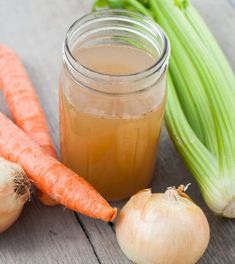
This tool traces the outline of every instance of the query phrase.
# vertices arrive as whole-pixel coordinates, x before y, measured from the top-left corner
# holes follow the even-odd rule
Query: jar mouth
[[[152,75],[160,70],[168,61],[170,53],[170,45],[166,34],[162,28],[155,22],[149,18],[133,11],[117,9],[103,9],[83,16],[75,21],[70,27],[67,32],[63,47],[63,59],[69,69],[79,74],[88,77],[93,80],[99,81],[100,80],[106,82],[134,82]],[[157,46],[159,54],[155,62],[148,67],[140,71],[126,74],[113,74],[100,72],[93,69],[89,68],[78,61],[74,56],[71,43],[87,34],[86,28],[95,23],[98,28],[99,22],[104,31],[107,27],[110,30],[123,27],[121,23],[132,23],[132,26],[125,26],[125,29],[129,28],[131,33],[131,28],[133,27],[137,35],[138,31],[140,35],[153,46]],[[110,25],[116,20],[117,24]],[[99,33],[99,28],[95,30]],[[101,23],[106,23],[106,27],[105,25]],[[145,30],[147,34],[145,35]]]

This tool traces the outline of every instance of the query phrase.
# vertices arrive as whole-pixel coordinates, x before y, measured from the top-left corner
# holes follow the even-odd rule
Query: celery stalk
[[[208,99],[206,96],[203,85],[200,79],[194,66],[181,43],[174,35],[171,28],[167,23],[163,17],[159,13],[159,21],[164,22],[165,30],[167,30],[171,42],[172,52],[170,63],[170,72],[175,73],[171,75],[176,87],[180,87],[177,90],[177,95],[178,95],[185,114],[192,128],[200,140],[204,143],[206,147],[214,153],[217,153],[217,144],[214,124],[212,115],[210,109]],[[190,88],[188,85],[190,82]]]
[[[235,131],[233,123],[235,119],[234,97],[230,88],[225,81],[221,72],[218,64],[213,55],[199,37],[185,18],[181,10],[176,7],[172,1],[155,0],[152,7],[158,14],[160,23],[164,28],[165,22],[161,23],[161,15],[165,18],[170,27],[174,29],[175,36],[181,40],[183,45],[195,67],[197,69],[198,75],[203,83],[206,94],[209,101],[210,107],[213,117],[216,130],[216,134],[218,147],[218,154],[217,156],[218,164],[219,188],[223,194],[224,200],[230,203],[230,200],[234,199],[235,191],[235,175],[234,171],[235,159]],[[172,48],[172,55],[174,52]]]
[[[168,78],[168,95],[166,107],[166,112],[165,119],[169,133],[183,159],[198,183],[202,194],[206,202],[212,211],[213,210],[216,214],[221,214],[221,208],[225,208],[227,204],[219,188],[217,188],[219,183],[218,170],[218,164],[216,159],[199,140],[189,125],[182,109],[176,93],[176,90],[169,73]]]
[[[214,37],[197,11],[191,4],[184,13],[186,17],[191,24],[194,28],[194,29],[200,37],[201,39],[210,51],[211,52],[212,52],[216,59],[220,64],[220,68],[223,73],[224,79],[225,77],[227,81],[232,90],[235,91],[235,77],[230,65],[229,64],[222,51]]]

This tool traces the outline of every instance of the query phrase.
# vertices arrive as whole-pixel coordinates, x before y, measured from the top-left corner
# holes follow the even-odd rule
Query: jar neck
[[[95,92],[114,95],[122,95],[144,91],[154,86],[165,72],[167,67],[169,57],[170,49],[168,40],[163,30],[153,21],[139,14],[127,11],[119,10],[105,10],[89,14],[76,21],[69,29],[64,43],[63,52],[63,61],[67,72],[72,80],[85,88],[93,90]],[[74,50],[79,49],[97,46],[98,45],[123,45],[140,49],[152,56],[155,63],[148,68],[136,73],[124,75],[114,75],[101,73],[88,68],[80,63],[75,57]],[[110,86],[115,83],[118,87],[118,91],[110,91]]]

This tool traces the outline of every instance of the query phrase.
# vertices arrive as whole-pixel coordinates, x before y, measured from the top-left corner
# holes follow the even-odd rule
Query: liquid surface
[[[86,113],[73,101],[66,95],[64,87],[60,88],[60,125],[61,147],[62,161],[69,167],[87,180],[108,200],[117,200],[129,197],[141,189],[145,188],[150,184],[153,173],[156,158],[156,154],[164,109],[165,101],[164,99],[157,109],[137,117],[129,118],[117,117],[115,118],[104,116],[97,111],[97,115]],[[96,71],[115,75],[135,73],[151,66],[154,62],[153,58],[139,49],[123,47],[120,53],[120,47],[108,47],[84,49],[76,53],[77,58],[84,65]],[[114,105],[122,110],[123,104]],[[96,100],[87,102],[96,104]],[[66,84],[68,89],[70,84]]]
[[[147,69],[153,65],[155,61],[152,56],[143,51],[139,49],[126,46],[117,46],[107,45],[103,46],[102,45],[89,48],[85,48],[75,51],[74,54],[75,57],[79,62],[81,64],[89,69],[91,69],[100,73],[115,75],[127,75],[136,73]]]

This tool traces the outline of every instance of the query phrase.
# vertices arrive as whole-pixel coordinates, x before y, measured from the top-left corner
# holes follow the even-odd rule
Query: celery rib
[[[218,44],[216,40],[201,17],[196,10],[191,4],[185,11],[184,13],[191,25],[197,33],[198,35],[205,44],[210,52],[212,52],[216,59],[220,64],[220,67],[224,77],[227,81],[227,85],[229,85],[232,91],[235,92],[235,78],[234,73],[231,68],[226,58]]]

